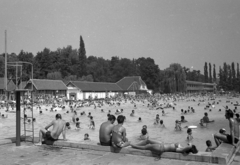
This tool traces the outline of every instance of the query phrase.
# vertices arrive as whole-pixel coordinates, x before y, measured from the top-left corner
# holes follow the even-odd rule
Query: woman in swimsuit
[[[122,115],[119,115],[117,119],[118,123],[118,124],[113,127],[112,132],[112,146],[116,148],[120,148],[125,147],[130,145],[130,143],[126,137],[126,129],[122,126],[125,119],[126,118]]]
[[[179,146],[181,145],[179,143],[165,144],[161,142],[157,142],[152,140],[147,139],[137,144],[129,144],[134,148],[144,150],[149,150],[151,151],[160,153],[160,155],[164,152],[174,152],[183,153],[187,153],[187,154],[191,152],[191,153],[196,154],[198,151],[195,145],[188,144],[190,145],[186,147]]]

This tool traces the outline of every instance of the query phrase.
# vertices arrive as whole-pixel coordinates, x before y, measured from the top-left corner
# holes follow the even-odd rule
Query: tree
[[[239,67],[239,63],[237,63],[237,78],[240,78],[240,72]]]
[[[219,68],[219,81],[218,88],[219,86],[221,90],[224,86],[223,79],[223,71],[220,65]]]
[[[216,82],[216,71],[215,64],[213,64],[213,82],[217,83]]]
[[[44,48],[44,50],[40,52],[38,52],[34,59],[34,63],[33,61],[34,67],[34,74],[35,72],[34,76],[36,76],[36,78],[40,79],[44,79],[46,78],[48,73],[53,71],[51,67],[53,63],[53,56],[50,55],[51,52],[50,49],[46,48]]]
[[[147,58],[142,57],[140,58],[139,58],[135,61],[138,66],[138,71],[141,77],[146,84],[148,88],[153,90],[155,92],[159,92],[160,88],[160,78],[159,76],[160,70],[158,66],[158,65],[155,64],[154,59],[153,59],[149,57]]]
[[[57,80],[61,80],[62,78],[62,76],[60,72],[52,72],[47,74],[47,79]]]
[[[28,64],[22,63],[22,71],[21,76],[22,74],[21,80],[23,81],[27,81],[31,78],[32,70],[32,65]],[[32,53],[25,52],[22,50],[21,50],[18,56],[18,60],[20,61],[32,63],[33,65],[33,59],[34,57]]]
[[[208,69],[207,62],[205,62],[204,69],[204,73],[205,81],[207,84],[208,80]]]
[[[232,88],[235,89],[236,83],[236,76],[235,65],[233,61],[231,65],[232,81]]]
[[[228,90],[228,81],[227,83],[228,79],[228,67],[226,63],[227,62],[224,62],[223,67],[222,78],[224,79],[222,80],[223,82],[222,86],[223,84],[223,89],[226,90]]]
[[[228,73],[227,82],[226,86],[227,84],[227,89],[229,90],[233,90],[232,77],[232,73],[231,66],[229,65],[227,65],[227,71]]]
[[[87,71],[86,68],[87,70],[87,60],[85,46],[84,42],[82,38],[82,36],[80,36],[80,44],[79,53],[79,57],[78,72],[78,77],[82,77],[82,76],[86,75]]]
[[[5,60],[3,55],[5,54],[0,54],[0,77],[4,77],[4,75],[5,73],[4,74],[5,68]]]
[[[212,76],[211,63],[209,63],[209,83],[212,83]]]
[[[181,92],[185,92],[186,88],[186,75],[184,69],[180,66],[182,65],[178,64],[174,63],[175,64],[171,64],[170,67],[166,68],[163,72],[163,80],[161,82],[161,87],[162,91],[166,93]]]

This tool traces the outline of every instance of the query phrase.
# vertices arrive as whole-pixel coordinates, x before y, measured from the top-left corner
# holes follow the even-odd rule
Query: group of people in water
[[[150,139],[148,133],[146,125],[143,125],[141,132],[140,141],[139,143],[133,143],[128,140],[126,130],[124,126],[124,122],[126,121],[126,117],[123,114],[123,109],[117,109],[114,116],[109,110],[107,117],[109,119],[100,125],[99,134],[99,139],[100,145],[105,146],[111,146],[115,148],[131,147],[136,149],[145,150],[150,150],[159,153],[168,152],[191,153],[195,154],[199,152],[196,146],[192,144],[192,129],[186,126],[187,130],[187,137],[188,145],[184,147],[178,143],[174,143],[170,144],[159,141],[155,141]],[[225,108],[225,117],[229,122],[229,133],[226,133],[226,129],[221,128],[218,133],[213,134],[213,136],[216,146],[213,146],[211,140],[206,141],[207,149],[206,147],[206,152],[211,152],[215,150],[221,143],[227,143],[231,144],[236,147],[239,145],[240,129],[240,123],[239,114],[235,112],[238,109],[230,110],[227,105]],[[39,130],[39,141],[36,145],[46,144],[50,145],[54,143],[54,141],[58,140],[62,133],[63,140],[67,140],[66,135],[67,130],[70,126],[68,122],[62,119],[62,114],[57,113],[54,120],[51,122],[44,128]],[[163,108],[172,108],[174,111],[176,105],[175,101],[181,100],[181,97],[176,96],[172,95],[173,96],[161,96],[163,100],[167,102],[167,99],[171,97],[173,103],[158,104],[159,97],[147,96],[141,96],[140,99],[143,103],[147,101],[149,110],[153,109],[153,108],[162,110],[162,116],[167,115]],[[81,105],[71,105],[70,103],[70,110],[65,113],[73,113],[72,121],[75,125],[77,130],[80,128],[80,124],[79,117],[77,117],[77,112],[73,109],[78,106],[82,106],[81,107],[94,105],[94,108],[103,106],[103,101],[95,102],[93,101],[88,103],[82,102]],[[191,113],[195,113],[194,107],[188,107],[188,110],[181,110],[181,115],[180,119],[175,121],[175,130],[179,131],[183,130],[181,124],[188,122],[185,118],[184,114]],[[119,106],[121,105],[121,101],[126,102],[127,99],[132,100],[137,99],[138,96],[131,96],[131,98],[122,99],[114,98],[114,99],[105,101],[105,103],[111,106],[114,104]],[[213,123],[215,121],[209,119],[207,111],[205,112],[203,118],[201,118],[199,123],[201,127],[207,127],[209,123]],[[160,118],[159,114],[157,114],[153,124],[158,125],[163,128],[165,128],[164,122]],[[95,123],[92,116],[90,112],[88,116],[90,120],[89,129],[95,129]],[[214,104],[207,103],[209,104],[204,108],[210,110],[211,112],[211,108],[215,108]],[[87,132],[84,136],[84,140],[90,140],[89,135]],[[132,110],[130,117],[135,117],[135,110]],[[137,121],[141,122],[142,118],[140,116]],[[84,110],[80,115],[85,115]],[[61,106],[62,109],[65,109],[65,106]],[[201,100],[198,104],[203,104]],[[102,108],[100,112],[105,112]],[[190,101],[196,101],[194,100],[187,100]],[[51,112],[54,112],[53,108]],[[116,122],[117,120],[117,124],[113,124]],[[50,131],[50,126],[52,128]],[[136,105],[133,106],[136,108]]]
[[[192,133],[192,129],[190,128],[187,129],[187,141],[189,141],[188,145],[184,147],[177,143],[168,144],[163,142],[151,140],[148,135],[147,131],[147,127],[148,126],[144,125],[141,131],[142,135],[140,137],[141,141],[138,143],[133,143],[128,140],[127,136],[126,129],[123,125],[126,119],[126,117],[122,114],[123,110],[119,111],[116,110],[117,118],[112,114],[108,112],[108,120],[100,125],[99,134],[99,139],[100,145],[105,146],[111,146],[115,148],[121,148],[130,146],[133,148],[143,150],[150,150],[159,153],[168,152],[191,153],[195,154],[199,152],[196,146],[191,143],[193,138]],[[218,133],[213,134],[216,145],[217,146],[213,146],[211,141],[207,139],[206,143],[207,147],[206,152],[211,152],[217,148],[222,142],[231,144],[237,148],[239,140],[240,134],[240,124],[239,115],[234,113],[233,111],[226,106],[225,109],[225,116],[229,123],[230,132],[231,133],[227,134],[225,129],[221,128]],[[40,129],[39,134],[39,143],[35,144],[41,146],[43,139],[46,144],[53,144],[59,137],[61,133],[63,136],[63,140],[67,140],[66,139],[67,122],[63,120],[61,114],[56,114],[55,119],[48,125],[44,129]],[[206,111],[203,118],[201,119],[199,125],[207,127],[208,123],[214,122],[214,120],[210,120]],[[180,120],[176,120],[175,130],[181,130],[181,123],[188,122],[183,115],[182,115]],[[165,127],[162,120],[161,121],[159,115],[156,115],[156,119],[154,124],[159,124]],[[156,98],[147,99],[153,106],[157,107]],[[84,134],[84,139],[88,140],[90,135]],[[89,118],[93,121],[91,127],[95,127],[94,121],[91,118],[91,113]],[[189,113],[195,113],[193,108],[191,107]],[[134,109],[130,115],[130,116],[134,116]],[[51,131],[48,130],[51,126],[53,127]],[[117,124],[114,124],[116,120],[117,120]],[[75,122],[78,123],[77,119]],[[176,100],[179,98],[175,98]],[[175,110],[175,108],[172,109]]]

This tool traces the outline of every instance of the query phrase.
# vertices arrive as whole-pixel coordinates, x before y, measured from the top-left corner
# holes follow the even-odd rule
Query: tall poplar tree
[[[228,75],[227,80],[227,84],[226,84],[228,88],[228,90],[232,90],[233,89],[232,78],[232,73],[231,66],[229,65],[227,65]]]
[[[205,62],[204,69],[204,75],[205,81],[207,84],[208,80],[208,69],[207,62]]]
[[[84,42],[82,38],[82,36],[80,36],[80,43],[79,54],[79,58],[78,73],[78,77],[81,77],[86,75],[87,71],[86,66],[87,60],[85,46]]]
[[[231,67],[232,79],[232,83],[233,89],[235,89],[236,81],[236,75],[235,66],[234,62],[232,62]]]
[[[219,85],[221,89],[224,88],[223,77],[223,71],[220,65],[219,67]]]
[[[228,68],[226,62],[224,62],[223,67],[223,71],[222,75],[223,79],[223,85],[226,91],[227,87],[227,83],[228,84],[227,80],[228,76]]]
[[[215,64],[213,64],[213,80],[216,84],[216,71]]]
[[[209,63],[209,83],[212,83],[212,74],[211,63]]]
[[[239,67],[239,63],[237,63],[237,78],[240,78],[240,72]]]

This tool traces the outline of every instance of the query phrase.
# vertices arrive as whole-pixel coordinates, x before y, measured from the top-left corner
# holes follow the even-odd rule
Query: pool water
[[[73,113],[70,112],[70,107],[66,105],[64,111],[60,108],[53,112],[50,112],[50,106],[41,105],[41,109],[44,113],[39,115],[39,109],[34,105],[34,117],[36,118],[36,122],[34,122],[34,136],[39,137],[39,128],[43,128],[53,120],[55,119],[56,112],[62,114],[62,118],[71,123],[71,129],[67,130],[66,136],[68,140],[84,143],[97,144],[99,141],[99,129],[101,124],[107,120],[107,116],[109,109],[113,115],[117,109],[123,109],[123,115],[126,116],[126,120],[123,125],[126,129],[127,133],[127,137],[131,142],[136,143],[140,141],[139,138],[141,131],[143,125],[147,125],[148,134],[151,139],[167,143],[174,143],[178,142],[185,146],[188,142],[186,141],[187,135],[187,128],[183,127],[193,125],[198,127],[192,132],[193,139],[192,143],[196,145],[199,151],[205,151],[206,147],[206,140],[211,140],[213,145],[215,144],[212,134],[216,133],[221,128],[225,128],[229,132],[228,120],[225,119],[225,115],[224,106],[228,105],[229,109],[235,109],[233,104],[240,99],[236,98],[228,99],[223,97],[216,98],[216,102],[220,100],[219,104],[215,104],[215,108],[211,111],[204,109],[208,102],[210,103],[215,100],[207,100],[198,105],[199,101],[191,101],[183,100],[175,102],[176,103],[175,110],[171,108],[164,108],[166,115],[162,117],[162,110],[154,108],[154,110],[150,110],[147,106],[149,104],[146,100],[144,103],[135,101],[136,107],[129,101],[127,102],[123,101],[120,106],[116,105],[112,106],[105,104],[100,108],[98,106],[95,110],[93,106],[77,108],[77,115],[80,119],[81,124],[80,125],[81,129],[76,130],[72,119]],[[5,112],[5,109],[0,109],[1,114],[8,114],[8,118],[4,119],[0,119],[0,126],[1,130],[0,135],[1,139],[12,137],[15,137],[16,129],[16,116],[14,112]],[[181,115],[181,109],[187,110],[189,106],[195,108],[195,113],[184,114],[185,118],[188,122],[182,124],[182,131],[175,131],[175,120],[180,120]],[[209,119],[216,122],[208,124],[208,128],[204,128],[199,125],[200,119],[204,116],[204,112],[208,112]],[[163,120],[166,128],[162,128],[158,125],[154,125],[154,120],[157,114],[159,114],[161,120]],[[89,129],[90,120],[87,116],[90,111],[96,126],[95,130]],[[85,132],[89,134],[91,141],[85,141],[83,140]],[[21,122],[21,134],[24,134],[23,119]],[[26,125],[26,129],[31,129],[32,125],[31,123]],[[130,113],[135,109],[135,115],[131,118]],[[31,116],[30,110],[27,110],[26,115]],[[80,113],[85,111],[86,115],[81,116]],[[142,118],[142,122],[137,121],[140,116]],[[24,113],[21,110],[22,118]],[[100,112],[102,108],[105,112]],[[159,103],[164,103],[163,101],[159,101]],[[239,106],[237,111],[238,113],[240,108]],[[226,101],[230,99],[230,103]],[[222,112],[218,112],[220,108]],[[116,120],[114,124],[118,124]],[[31,133],[27,133],[27,135],[31,135]],[[68,111],[71,113],[66,113]]]

